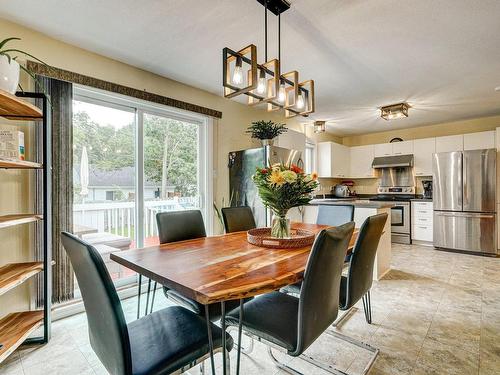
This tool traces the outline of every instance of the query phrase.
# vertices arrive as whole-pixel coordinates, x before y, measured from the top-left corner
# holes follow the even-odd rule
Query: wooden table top
[[[285,286],[302,280],[311,246],[293,249],[273,249],[256,246],[248,243],[246,232],[237,232],[229,234],[177,242],[114,253],[110,255],[111,259],[128,268],[203,304],[212,303],[253,296],[273,291]],[[312,224],[293,223],[292,228],[308,229],[316,234],[329,226]],[[358,235],[357,228],[351,239],[349,247],[353,247]]]

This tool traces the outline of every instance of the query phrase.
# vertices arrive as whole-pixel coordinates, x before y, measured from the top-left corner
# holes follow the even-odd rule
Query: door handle
[[[467,217],[485,219],[491,219],[495,218],[495,215],[491,214],[481,214],[467,213],[463,213],[459,212],[455,213],[435,212],[436,216],[453,217]]]

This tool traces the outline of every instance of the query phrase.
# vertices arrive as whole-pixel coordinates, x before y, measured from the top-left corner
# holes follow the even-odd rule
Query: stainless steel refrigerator
[[[232,206],[251,206],[258,227],[270,226],[270,214],[263,204],[258,195],[257,188],[252,180],[252,176],[256,171],[257,167],[261,168],[265,166],[277,163],[293,164],[302,165],[301,152],[296,150],[291,150],[274,146],[267,146],[265,147],[229,152],[228,168],[229,166],[229,185],[230,191],[229,204]]]
[[[440,248],[451,249],[495,255],[497,251],[496,174],[496,149],[484,149],[471,151],[438,153],[433,155],[433,166],[434,246]]]

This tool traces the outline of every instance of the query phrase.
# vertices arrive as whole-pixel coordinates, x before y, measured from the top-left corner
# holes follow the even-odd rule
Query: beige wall
[[[461,134],[493,130],[500,126],[500,116],[495,116],[438,124],[407,129],[396,130],[369,134],[344,137],[342,139],[342,144],[349,146],[383,143],[389,142],[392,138],[397,137],[407,140]]]

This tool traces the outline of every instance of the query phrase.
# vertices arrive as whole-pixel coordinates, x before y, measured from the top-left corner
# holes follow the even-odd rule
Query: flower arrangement
[[[281,163],[277,163],[268,168],[258,168],[252,178],[258,189],[259,195],[265,206],[272,210],[274,217],[271,231],[272,237],[282,238],[286,238],[290,236],[290,229],[289,220],[285,218],[288,210],[294,207],[302,206],[308,204],[312,198],[312,193],[318,186],[317,177],[317,173],[305,174],[303,170],[296,165],[293,164],[289,166]]]
[[[246,133],[251,134],[251,138],[258,139],[262,141],[270,141],[288,130],[285,125],[286,124],[275,123],[272,121],[267,121],[262,120],[258,121],[252,122],[252,126],[248,127]]]

